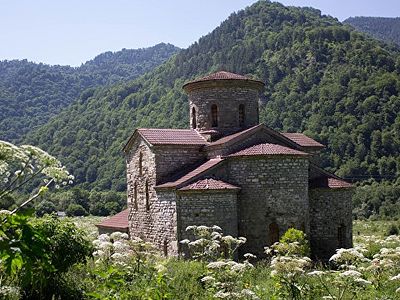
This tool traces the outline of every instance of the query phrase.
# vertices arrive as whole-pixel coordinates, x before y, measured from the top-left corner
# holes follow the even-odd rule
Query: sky
[[[44,63],[77,66],[103,52],[137,48],[149,47],[161,42],[170,43],[182,48],[186,48],[203,36],[210,32],[232,13],[252,4],[256,0],[91,0],[0,0],[0,60],[23,59]],[[295,6],[309,6],[320,9],[322,13],[336,17],[341,21],[351,16],[375,16],[400,17],[400,0],[280,0],[281,4]]]

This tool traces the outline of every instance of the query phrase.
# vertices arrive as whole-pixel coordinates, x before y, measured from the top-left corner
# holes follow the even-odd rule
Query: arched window
[[[213,104],[211,107],[211,115],[212,127],[218,127],[218,109],[216,104]]]
[[[337,237],[338,235],[338,246],[339,248],[343,248],[346,247],[346,226],[343,224],[341,224],[338,228]]]
[[[135,180],[134,187],[134,209],[137,210],[138,210],[138,198],[137,187],[137,183]]]
[[[149,189],[148,180],[146,180],[145,187],[146,203],[145,202],[146,208],[147,211],[150,210],[149,195]]]
[[[143,171],[143,154],[141,151],[139,154],[139,175],[142,175]]]
[[[196,114],[196,110],[194,106],[192,109],[192,128],[195,129],[197,128],[197,123]]]
[[[239,127],[244,127],[245,123],[245,108],[244,104],[240,104],[239,107]]]
[[[279,228],[277,224],[277,223],[274,222],[269,225],[269,243],[270,245],[274,244],[274,243],[279,241]]]

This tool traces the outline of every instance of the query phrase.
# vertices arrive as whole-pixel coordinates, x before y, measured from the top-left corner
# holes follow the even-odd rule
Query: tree
[[[35,207],[36,213],[37,216],[41,217],[45,215],[46,214],[50,214],[57,211],[55,206],[54,203],[47,200],[43,200]]]

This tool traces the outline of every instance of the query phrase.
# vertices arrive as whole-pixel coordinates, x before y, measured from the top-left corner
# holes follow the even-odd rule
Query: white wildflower
[[[390,278],[391,281],[398,280],[400,280],[400,273],[398,274],[397,275]]]
[[[210,282],[215,281],[215,278],[211,276],[206,276],[202,278],[201,281],[204,282]]]
[[[362,274],[360,272],[353,270],[349,270],[339,274],[339,276],[346,277],[352,277],[356,278],[357,277],[361,277]]]
[[[196,229],[198,227],[193,225],[191,226],[187,226],[186,231],[191,231]]]
[[[98,247],[101,250],[107,250],[112,248],[113,246],[113,244],[109,242],[101,242]]]
[[[110,237],[106,234],[102,234],[98,236],[98,240],[100,241],[104,241],[108,242],[110,241]]]
[[[210,228],[213,230],[220,231],[222,231],[222,228],[216,225],[214,225]]]
[[[165,265],[161,264],[157,264],[155,267],[158,273],[163,274],[167,272],[167,267],[166,269]]]
[[[354,281],[359,284],[362,285],[367,286],[365,285],[370,285],[373,283],[369,281],[361,278],[356,278]]]
[[[244,257],[247,259],[255,259],[258,257],[250,253],[246,253],[245,255],[244,253]]]
[[[123,260],[125,257],[120,253],[115,253],[111,255],[111,258],[118,261],[119,260]]]
[[[319,276],[317,277],[325,275],[325,272],[323,271],[316,270],[308,273],[307,274],[307,275],[312,276]]]
[[[111,232],[110,238],[114,240],[120,240],[121,238],[122,233],[117,231],[112,233]]]
[[[103,257],[105,253],[105,252],[101,250],[98,250],[94,252],[93,255],[95,257]]]
[[[207,268],[214,269],[218,269],[226,266],[227,264],[226,262],[222,261],[215,261],[217,262],[212,262],[207,265]]]
[[[216,298],[225,299],[231,299],[232,297],[231,293],[227,292],[219,291],[218,292],[214,294],[215,299]]]

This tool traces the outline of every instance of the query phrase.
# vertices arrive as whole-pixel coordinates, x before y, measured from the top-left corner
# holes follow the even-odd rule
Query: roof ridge
[[[163,183],[156,186],[158,188],[169,188],[178,187],[183,184],[195,178],[200,175],[216,166],[225,159],[221,157],[217,157],[215,158],[209,159],[195,168],[180,176],[176,179],[175,180]]]
[[[277,144],[269,143],[262,143],[254,145],[253,145],[228,155],[228,157],[246,156],[269,155],[289,155],[304,156],[308,156],[309,154],[305,152],[301,151]]]

